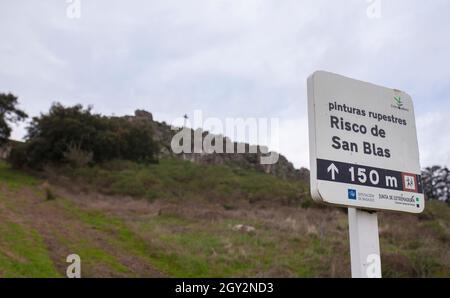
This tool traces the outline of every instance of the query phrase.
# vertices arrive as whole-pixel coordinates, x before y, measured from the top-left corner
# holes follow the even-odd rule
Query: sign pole
[[[351,265],[352,278],[381,278],[381,264],[379,238],[377,213],[354,208],[348,208],[349,231],[350,243]]]

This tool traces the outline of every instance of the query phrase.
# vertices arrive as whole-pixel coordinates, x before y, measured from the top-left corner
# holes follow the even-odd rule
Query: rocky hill
[[[233,154],[225,153],[185,153],[175,154],[171,149],[171,142],[174,135],[182,129],[173,130],[171,126],[164,122],[154,121],[152,113],[142,110],[136,110],[134,116],[124,116],[130,121],[144,121],[151,125],[154,131],[156,141],[160,144],[160,157],[175,157],[180,159],[187,160],[200,164],[205,164],[224,165],[246,169],[252,169],[267,173],[284,179],[297,180],[309,180],[309,170],[305,168],[295,169],[292,163],[288,161],[286,157],[280,154],[277,163],[267,165],[261,163],[261,157],[266,156],[271,153],[266,153],[261,147],[244,144],[231,141],[229,138],[223,137],[224,143],[231,142],[236,152],[237,146],[241,145],[245,146],[245,153],[237,153]],[[193,139],[194,133],[201,134],[203,139],[208,136],[215,136],[206,131],[189,129]]]
[[[309,180],[309,170],[305,168],[296,169],[290,161],[284,156],[277,153],[278,159],[276,163],[272,164],[263,164],[260,159],[269,157],[274,152],[267,152],[267,148],[248,144],[234,142],[228,138],[223,136],[214,135],[200,129],[194,130],[180,127],[173,129],[168,123],[155,121],[151,113],[143,110],[136,110],[134,115],[121,117],[129,121],[140,121],[149,125],[153,131],[154,139],[159,146],[159,158],[176,158],[193,162],[197,164],[206,165],[224,165],[236,168],[251,170],[255,170],[275,176],[279,178],[291,180],[301,180],[305,181]],[[213,139],[220,138],[223,142],[223,152],[226,152],[227,145],[234,148],[233,153],[208,153],[204,151],[200,153],[194,153],[194,141],[191,142],[191,153],[174,153],[171,147],[171,143],[174,136],[183,129],[189,134],[191,134],[191,140],[194,140],[195,135],[201,135],[203,140],[207,137]],[[11,141],[0,147],[0,159],[7,160],[10,154],[12,147],[21,142]],[[243,153],[239,153],[238,147],[245,148]]]
[[[301,180],[305,181],[309,180],[309,170],[305,168],[296,169],[290,161],[284,156],[277,153],[278,161],[273,164],[263,164],[260,159],[269,157],[274,152],[268,152],[267,148],[248,144],[234,142],[227,137],[211,134],[207,131],[199,129],[195,130],[180,127],[173,129],[168,123],[155,121],[151,113],[143,110],[136,110],[134,115],[121,117],[129,121],[140,121],[149,125],[153,131],[154,139],[159,146],[159,158],[176,158],[193,162],[197,164],[206,165],[224,165],[236,168],[251,170],[255,170],[273,175],[279,178],[291,180]],[[202,141],[207,137],[213,139],[217,138],[223,140],[223,152],[226,152],[227,147],[234,148],[233,153],[209,153],[202,151],[199,153],[194,153],[194,144],[195,135],[202,137]],[[191,134],[191,153],[174,153],[171,147],[171,143],[174,136],[182,130]],[[11,152],[12,147],[19,142],[11,141],[0,147],[0,159],[6,160]],[[239,153],[238,147],[244,148],[243,153]]]

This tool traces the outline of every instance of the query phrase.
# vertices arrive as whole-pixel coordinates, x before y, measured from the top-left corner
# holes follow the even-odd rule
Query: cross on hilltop
[[[188,114],[184,114],[183,119],[184,117],[184,127],[187,127],[187,120],[190,118],[186,115]]]

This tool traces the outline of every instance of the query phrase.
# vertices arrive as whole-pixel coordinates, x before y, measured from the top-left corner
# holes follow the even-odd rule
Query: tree
[[[434,166],[425,168],[422,173],[422,180],[423,184],[424,192],[428,199],[438,199],[445,202],[450,203],[450,172],[448,168],[439,166]]]
[[[27,143],[12,150],[10,159],[12,164],[17,167],[27,166],[37,168],[49,163],[55,165],[68,164],[81,166],[91,163],[99,163],[115,159],[122,159],[146,163],[155,162],[158,149],[157,143],[153,139],[153,130],[151,125],[145,121],[103,116],[98,114],[94,114],[91,107],[85,108],[79,104],[69,108],[57,103],[52,105],[48,113],[33,118],[28,128]]]
[[[450,201],[450,185],[449,183],[450,171],[445,167],[439,169],[436,174],[436,180],[435,187],[438,199],[443,201],[448,202]]]
[[[10,93],[4,94],[6,93],[0,93],[0,146],[8,142],[12,130],[9,123],[16,123],[24,120],[29,116],[25,112],[17,108],[18,102],[18,98]]]

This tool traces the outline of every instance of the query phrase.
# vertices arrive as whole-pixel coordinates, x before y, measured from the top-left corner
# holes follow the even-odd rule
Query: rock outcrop
[[[245,169],[252,169],[274,175],[284,179],[305,180],[309,180],[309,170],[304,168],[297,169],[283,155],[279,154],[278,161],[273,164],[261,164],[261,158],[268,155],[260,146],[251,146],[248,144],[239,144],[245,146],[245,153],[209,153],[204,152],[198,153],[186,153],[174,154],[171,148],[171,144],[173,137],[183,128],[174,129],[169,125],[164,122],[155,122],[151,113],[143,110],[137,110],[134,116],[125,116],[129,121],[146,121],[151,125],[154,131],[154,138],[160,145],[160,157],[165,157],[169,156],[191,161],[200,164],[210,164],[227,165],[233,167],[237,167]],[[208,136],[218,137],[223,140],[224,152],[226,142],[231,143],[236,152],[238,143],[234,142],[227,138],[221,136],[213,135],[206,131],[195,131],[185,128],[191,135],[194,141],[194,133],[201,135],[203,139]],[[191,144],[191,149],[193,149],[193,141]]]

